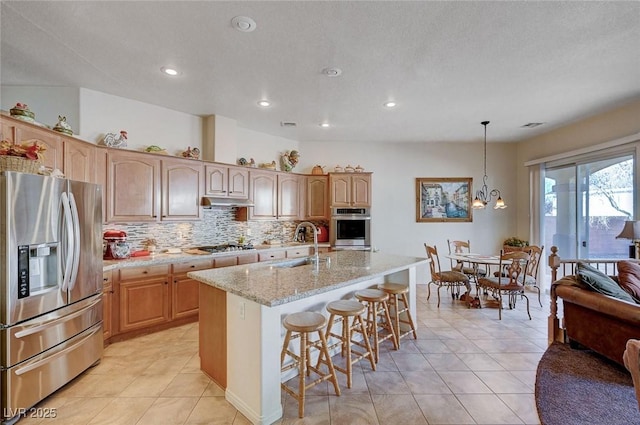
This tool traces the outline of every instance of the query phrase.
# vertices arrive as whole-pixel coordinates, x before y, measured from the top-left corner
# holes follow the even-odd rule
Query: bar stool
[[[413,319],[410,312],[408,299],[407,296],[409,289],[408,285],[403,284],[386,282],[378,285],[378,288],[391,296],[388,303],[389,307],[393,312],[392,319],[399,346],[400,344],[400,339],[409,334],[413,334],[414,339],[417,339],[417,335]],[[403,332],[400,328],[400,323],[408,324],[409,328]],[[401,319],[400,315],[406,312],[406,319]],[[403,304],[402,309],[399,305],[400,301]]]
[[[355,296],[359,301],[364,302],[367,309],[366,324],[369,335],[373,340],[373,348],[376,364],[379,360],[379,345],[387,339],[391,339],[395,350],[399,349],[398,341],[392,325],[388,306],[389,294],[377,289],[365,289],[356,291]],[[382,337],[379,333],[383,333]]]
[[[329,303],[326,308],[330,315],[326,332],[327,340],[331,340],[332,336],[339,341],[329,345],[329,351],[340,344],[342,357],[346,357],[346,369],[334,364],[335,369],[345,374],[347,378],[347,388],[352,388],[352,365],[365,358],[369,359],[372,369],[376,370],[374,359],[374,355],[370,344],[365,324],[361,315],[365,312],[366,307],[358,301],[352,300],[338,300]],[[341,334],[332,333],[331,330],[334,324],[342,323],[342,330]],[[355,333],[359,333],[364,337],[362,341],[354,340]],[[356,345],[365,351],[360,351],[352,350],[352,345]]]
[[[323,329],[327,323],[324,315],[314,312],[296,312],[285,317],[283,325],[287,331],[281,353],[281,372],[298,367],[299,375],[299,384],[298,393],[284,383],[280,383],[283,389],[299,401],[299,418],[304,417],[304,403],[306,390],[328,379],[333,383],[336,395],[340,396],[340,390],[338,385],[337,378],[328,350],[326,338]],[[300,355],[297,355],[288,348],[290,341],[296,338],[300,338]],[[317,348],[320,352],[316,368],[310,364],[310,348]],[[311,371],[317,374],[318,378],[306,385],[306,376],[310,376]],[[313,332],[318,332],[319,340],[310,341],[308,335]],[[319,367],[322,362],[328,367],[329,373],[323,373]],[[294,360],[285,367],[284,362],[287,355]]]

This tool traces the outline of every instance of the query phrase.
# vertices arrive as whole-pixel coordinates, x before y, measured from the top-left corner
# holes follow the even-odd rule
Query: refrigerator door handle
[[[72,238],[74,243],[72,262],[72,269],[68,289],[71,290],[75,287],[78,273],[80,252],[80,228],[79,223],[78,210],[73,193],[69,193],[69,201],[71,212],[71,219],[73,226]]]
[[[100,326],[80,340],[76,342],[72,345],[61,350],[51,355],[31,363],[19,368],[15,370],[15,375],[19,376],[29,372],[40,367],[45,364],[49,363],[58,358],[64,356],[69,352],[73,350],[87,340],[91,339],[94,334],[102,330],[102,327]]]
[[[74,318],[82,315],[88,310],[89,310],[102,301],[102,295],[96,297],[94,301],[84,306],[79,310],[73,313],[60,316],[52,318],[29,327],[23,330],[19,331],[15,333],[15,337],[19,339],[42,331],[46,329],[54,326],[61,322],[69,321]]]
[[[65,226],[64,239],[62,242],[66,246],[65,253],[66,258],[63,259],[64,263],[62,288],[63,292],[67,290],[70,281],[73,258],[74,245],[72,220],[71,215],[71,210],[68,196],[66,192],[61,193],[61,200],[63,211],[63,225]]]

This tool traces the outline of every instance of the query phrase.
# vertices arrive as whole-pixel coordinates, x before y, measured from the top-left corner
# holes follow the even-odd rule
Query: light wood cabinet
[[[330,216],[329,207],[330,202],[329,197],[329,188],[328,181],[329,179],[327,175],[313,175],[306,177],[306,191],[305,218],[308,220],[328,220]]]
[[[249,185],[250,199],[255,206],[238,210],[237,220],[272,220],[276,219],[285,220],[296,220],[304,218],[304,177],[296,174],[272,172],[268,171],[252,170],[249,174]]]
[[[270,261],[274,260],[285,259],[286,257],[286,252],[285,250],[273,251],[269,251],[263,252],[259,252],[258,255],[258,261],[262,262],[265,261]]]
[[[126,151],[108,150],[107,157],[107,186],[105,190],[107,207],[106,222],[155,222],[159,220],[160,200],[160,160],[157,156],[141,153]]]
[[[103,340],[108,340],[112,335],[112,322],[113,300],[114,293],[112,277],[112,271],[103,272],[103,293],[102,297],[103,301]]]
[[[120,269],[119,294],[119,305],[120,309],[119,326],[119,332],[125,332],[145,328],[155,325],[165,323],[170,320],[170,314],[169,265],[154,265],[154,266]]]
[[[277,174],[266,171],[252,171],[249,172],[250,182],[249,189],[250,193],[250,197],[255,207],[248,207],[248,219],[276,219],[278,211],[277,198]]]
[[[63,172],[68,179],[93,183],[97,183],[97,171],[96,167],[97,147],[94,145],[68,137],[62,137],[63,151]]]
[[[162,159],[156,155],[135,152],[108,150],[107,157],[106,222],[150,222],[200,219],[201,213],[200,201],[203,193],[202,163],[185,159]]]
[[[235,199],[249,199],[249,170],[243,167],[227,166],[220,164],[205,163],[205,194],[209,196],[234,198]]]
[[[191,271],[204,270],[213,268],[213,259],[206,259],[204,260],[195,260],[183,263],[177,263],[172,265],[173,277],[171,296],[171,319],[173,320],[185,317],[197,316],[199,308],[199,290],[198,288],[199,282],[188,277],[187,273]]]
[[[13,122],[4,116],[0,116],[0,140],[4,141],[8,141],[14,143],[15,139],[14,128]]]
[[[285,254],[286,258],[297,258],[306,257],[310,255],[311,253],[311,248],[309,247],[302,247],[300,248],[296,248],[286,249]]]
[[[200,219],[202,208],[200,204],[203,194],[202,169],[202,163],[198,161],[194,161],[186,159],[163,159],[161,164],[162,174],[162,210],[161,221],[179,221]]]
[[[20,143],[36,140],[47,148],[43,155],[43,165],[47,167],[63,170],[63,149],[60,134],[51,130],[39,127],[34,124],[25,123],[15,120],[12,125],[14,128],[14,143]]]
[[[304,177],[296,174],[281,174],[277,174],[278,190],[277,194],[278,214],[278,219],[289,220],[296,220],[304,218],[304,208],[303,204],[304,198]]]
[[[371,173],[329,173],[329,183],[331,195],[331,207],[371,207]]]

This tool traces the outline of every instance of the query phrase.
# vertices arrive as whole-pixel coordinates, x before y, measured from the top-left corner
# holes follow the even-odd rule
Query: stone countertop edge
[[[146,266],[184,262],[201,259],[209,259],[218,258],[231,255],[246,254],[252,253],[257,251],[272,250],[274,251],[299,247],[313,247],[313,243],[288,243],[279,245],[256,245],[254,250],[244,250],[199,255],[197,254],[190,254],[182,252],[178,254],[173,254],[161,253],[153,255],[138,257],[132,257],[128,259],[114,260],[103,260],[103,272],[131,267]],[[325,248],[331,246],[327,243],[319,243],[318,247]]]
[[[368,251],[335,251],[322,256],[332,258],[329,269],[323,261],[315,273],[316,267],[312,264],[292,268],[272,267],[275,265],[289,260],[280,260],[191,272],[187,276],[214,287],[266,306],[273,307],[295,301],[378,277],[393,273],[428,262],[426,258],[393,255],[380,252],[372,253]]]

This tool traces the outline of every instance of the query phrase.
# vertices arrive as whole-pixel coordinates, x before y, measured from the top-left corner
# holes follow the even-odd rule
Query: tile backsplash
[[[156,239],[158,251],[170,248],[188,248],[196,246],[214,245],[232,242],[237,243],[243,235],[246,243],[261,244],[265,241],[274,240],[291,241],[296,227],[300,221],[235,221],[236,208],[228,207],[213,207],[209,209],[203,209],[203,220],[188,222],[145,223],[127,224],[113,224],[103,225],[103,230],[122,230],[126,232],[132,250],[144,249],[143,240],[150,238]],[[313,222],[317,225],[327,225],[327,222]]]

